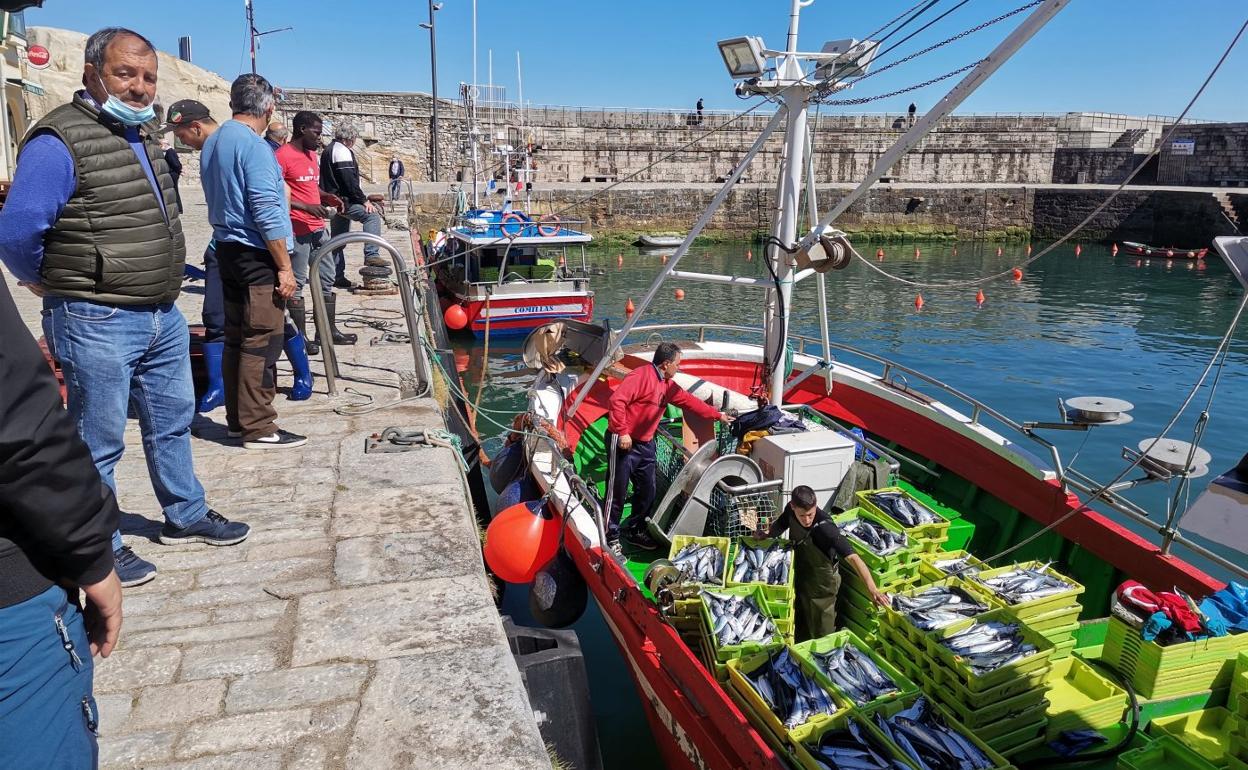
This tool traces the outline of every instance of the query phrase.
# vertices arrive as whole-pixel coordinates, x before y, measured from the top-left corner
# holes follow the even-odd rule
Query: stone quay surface
[[[309,437],[303,448],[252,452],[226,437],[223,408],[200,416],[193,426],[195,467],[210,505],[225,516],[251,524],[251,536],[237,547],[163,546],[156,539],[163,519],[149,482],[137,421],[127,425],[125,455],[115,471],[124,540],[160,571],[152,583],[124,590],[124,621],[119,646],[108,659],[96,658],[95,691],[100,713],[100,765],[105,768],[299,768],[549,768],[550,763],[484,575],[479,536],[457,459],[449,448],[425,448],[394,454],[364,454],[365,437],[390,425],[415,430],[444,428],[441,412],[432,397],[385,407],[398,399],[399,372],[414,369],[408,344],[369,344],[381,331],[358,326],[359,344],[337,348],[342,372],[338,396],[328,397],[320,357],[313,358],[314,396],[305,402],[287,401],[290,367],[279,361],[278,425]],[[183,185],[189,262],[198,266],[211,233],[198,185]],[[339,293],[339,323],[356,311],[402,321],[398,296],[357,297]],[[6,277],[32,334],[40,336],[40,301]],[[178,304],[190,323],[199,323],[203,283],[189,282]],[[382,409],[359,416],[342,416],[334,410],[369,398]],[[411,261],[409,233],[388,227],[383,236]],[[362,247],[347,247],[348,274],[354,276],[362,262]],[[405,220],[401,211],[386,211],[388,225]]]

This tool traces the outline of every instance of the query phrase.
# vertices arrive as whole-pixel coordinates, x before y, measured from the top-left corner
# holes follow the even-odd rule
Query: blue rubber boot
[[[207,377],[207,386],[197,405],[197,411],[202,413],[212,411],[222,406],[225,400],[224,386],[222,372],[222,361],[224,346],[224,342],[203,342],[202,350]]]
[[[312,393],[313,379],[306,348],[306,342],[304,336],[291,324],[287,322],[284,332],[284,349],[288,360],[292,367],[294,375],[294,381],[288,397],[289,400],[300,401],[309,399]]]

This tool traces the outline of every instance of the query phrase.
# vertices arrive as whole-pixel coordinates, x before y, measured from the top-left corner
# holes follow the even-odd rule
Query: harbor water
[[[1049,432],[1044,435],[1061,449],[1063,461],[1097,480],[1108,481],[1126,466],[1121,451],[1161,432],[1210,360],[1241,298],[1236,282],[1214,253],[1204,261],[1145,259],[1111,254],[1109,247],[1068,244],[1025,268],[1021,281],[1005,278],[983,286],[984,303],[977,304],[976,288],[922,289],[922,310],[915,303],[919,289],[884,276],[861,262],[827,275],[829,328],[834,341],[881,355],[936,378],[1019,421],[1058,421],[1058,400],[1078,396],[1110,396],[1134,403],[1133,423],[1085,432]],[[660,761],[626,667],[591,600],[587,614],[575,625],[585,653],[604,763],[607,768],[656,766]],[[1025,243],[858,244],[874,265],[906,280],[950,283],[1008,270],[1026,260]],[[1194,481],[1189,498],[1194,499],[1213,476],[1233,466],[1248,450],[1248,335],[1241,330],[1230,346],[1201,446],[1213,455],[1210,476]],[[691,282],[668,282],[642,322],[762,325],[762,290]],[[488,373],[479,401],[484,414],[499,421],[522,409],[531,375],[520,360],[520,339],[490,341],[487,362],[483,340],[458,340],[457,355],[469,394],[476,398],[483,371]],[[639,302],[663,263],[660,255],[637,249],[593,249],[595,320],[610,319],[614,329],[623,325],[626,301]],[[760,247],[741,242],[697,247],[681,263],[682,270],[765,276]],[[819,337],[814,280],[809,280],[795,290],[792,312],[795,333]],[[1160,524],[1173,488],[1158,483],[1126,493]],[[1211,386],[1208,381],[1169,436],[1189,442]],[[532,623],[523,586],[508,586],[502,609],[519,623]],[[478,426],[490,452],[501,446],[501,429],[482,418]],[[837,358],[878,372],[878,366],[847,356]],[[677,287],[684,290],[684,300],[674,299]],[[909,385],[924,391],[924,384],[911,379]],[[883,247],[883,261],[873,256]]]

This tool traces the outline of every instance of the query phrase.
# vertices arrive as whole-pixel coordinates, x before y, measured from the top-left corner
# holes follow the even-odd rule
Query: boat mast
[[[477,34],[477,0],[473,0],[472,7],[472,79],[470,125],[468,135],[468,139],[471,144],[473,171],[473,209],[480,209],[478,177],[480,172],[478,151],[479,133],[477,122],[478,75]]]
[[[766,296],[764,372],[768,375],[767,389],[769,402],[778,406],[783,403],[783,387],[787,374],[785,364],[793,283],[791,275],[793,263],[789,254],[777,246],[777,242],[791,244],[796,242],[800,197],[805,165],[808,99],[816,84],[806,81],[803,64],[798,55],[798,32],[801,9],[812,4],[814,0],[792,0],[786,53],[777,63],[777,85],[783,89],[783,104],[787,117],[787,124],[777,204],[779,213],[772,233],[773,239],[767,246],[766,257],[775,275],[778,286],[767,290]]]

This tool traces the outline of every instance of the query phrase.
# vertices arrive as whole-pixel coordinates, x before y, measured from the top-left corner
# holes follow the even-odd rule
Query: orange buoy
[[[467,326],[469,320],[467,314],[462,306],[457,304],[453,304],[448,306],[444,313],[444,320],[447,327],[453,330],[460,330]]]
[[[685,299],[685,292],[683,289],[677,288],[674,293],[675,299],[679,301]]]
[[[1030,242],[1027,245],[1026,249],[1026,253],[1029,257],[1030,256],[1032,252],[1032,246]]]
[[[914,251],[914,257],[917,259],[921,257],[921,249],[917,247],[916,247]]]
[[[998,257],[1004,256],[1003,255],[1003,248],[999,246],[998,245],[996,252]]]
[[[956,245],[952,247],[952,256],[956,257],[958,255],[958,251]]]
[[[746,256],[747,261],[752,260],[753,254],[752,256],[752,251],[751,249],[747,249]]]
[[[1014,268],[1012,272],[1012,279],[1017,282],[1022,280],[1023,275],[1023,271],[1019,268]]]
[[[566,256],[561,254],[560,257],[559,262],[559,266],[562,267],[566,267]]]
[[[622,252],[621,254],[617,254],[617,267],[622,267],[623,263],[623,259]]]
[[[668,260],[668,256],[665,252],[660,255],[661,257],[661,262],[665,264]]]
[[[1077,244],[1075,248],[1075,256],[1077,257],[1081,255],[1081,251],[1082,251],[1081,245]]]
[[[883,249],[879,248],[876,255],[877,259],[882,261],[884,259],[885,253]]]
[[[493,573],[506,582],[521,584],[531,582],[539,570],[553,558],[559,549],[561,522],[540,500],[511,505],[494,517],[487,528],[484,549],[485,560]]]
[[[921,310],[925,304],[921,293],[915,296],[914,305],[916,309]]]
[[[982,289],[978,289],[976,297],[976,304],[981,306],[985,303],[986,297]]]
[[[1116,256],[1119,251],[1118,243],[1114,242],[1111,248],[1111,256]]]
[[[633,314],[635,311],[635,307],[632,299],[629,297],[626,303],[625,310],[626,314],[629,315]]]
[[[1169,257],[1173,257],[1175,252],[1171,249],[1167,249],[1166,256]]]

